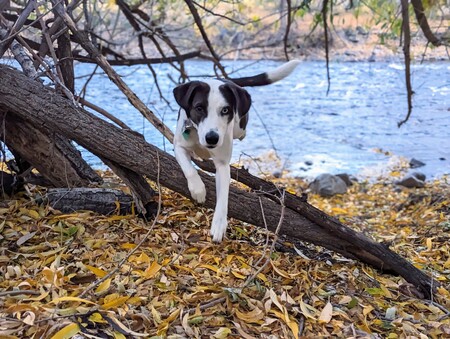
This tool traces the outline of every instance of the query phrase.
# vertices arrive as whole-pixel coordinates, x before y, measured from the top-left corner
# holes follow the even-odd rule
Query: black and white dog
[[[194,81],[183,84],[175,88],[173,92],[180,109],[174,141],[175,156],[185,175],[192,198],[199,203],[204,203],[207,193],[203,182],[191,162],[191,155],[206,159],[212,158],[216,168],[216,192],[217,200],[210,233],[214,242],[221,242],[226,232],[227,225],[228,199],[230,180],[230,162],[234,138],[242,140],[245,136],[249,110],[251,105],[251,98],[248,92],[241,87],[250,86],[261,86],[271,84],[288,76],[295,68],[299,64],[299,60],[293,60],[271,71],[254,76],[227,80],[217,79],[209,79],[202,81]]]

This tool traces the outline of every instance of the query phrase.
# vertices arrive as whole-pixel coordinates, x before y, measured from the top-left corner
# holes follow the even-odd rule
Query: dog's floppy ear
[[[247,114],[250,108],[251,104],[251,97],[249,93],[243,88],[231,82],[228,82],[221,86],[220,87],[221,91],[230,103],[235,111],[238,115],[240,123],[240,127],[245,130],[248,120],[248,116]]]
[[[193,81],[178,86],[174,88],[173,92],[175,99],[179,106],[185,110],[188,115],[191,108],[193,97],[197,90],[203,90],[207,92],[209,91],[209,86],[203,82],[199,81]]]

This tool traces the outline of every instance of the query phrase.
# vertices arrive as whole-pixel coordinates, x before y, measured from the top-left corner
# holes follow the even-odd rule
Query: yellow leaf
[[[426,238],[426,244],[427,248],[429,251],[432,250],[432,238]]]
[[[228,337],[231,333],[231,329],[226,327],[220,327],[213,336],[213,338],[218,339],[224,339]]]
[[[313,311],[314,310],[315,312],[315,309],[311,306],[303,302],[303,300],[300,300],[300,308],[304,316],[308,318],[315,319],[315,317]]]
[[[240,273],[235,271],[230,272],[237,278],[241,279],[245,279],[246,277]]]
[[[114,322],[116,326],[118,326],[121,330],[121,332],[126,334],[131,337],[147,337],[150,335],[147,333],[141,333],[135,332],[128,328],[117,319],[111,314],[109,314],[108,317],[110,319]]]
[[[107,323],[107,322],[100,313],[96,312],[92,314],[88,317],[89,321],[96,323]]]
[[[257,275],[257,279],[258,278],[264,282],[267,282],[268,280],[266,276],[262,273],[260,273]]]
[[[207,264],[201,264],[203,265],[199,265],[199,267],[204,268],[206,268],[213,271],[217,273],[219,272],[219,269],[217,267]]]
[[[165,337],[166,331],[168,330],[170,323],[177,319],[181,311],[181,309],[176,309],[175,311],[170,314],[168,318],[164,319],[158,326],[157,335],[164,337]]]
[[[272,313],[281,320],[285,322],[291,330],[295,338],[298,339],[299,327],[297,322],[292,320],[292,319],[284,314],[275,310],[271,310],[270,312]]]
[[[137,245],[133,243],[125,243],[121,245],[121,248],[126,249],[134,249]]]
[[[27,213],[29,216],[36,220],[41,218],[41,217],[37,211],[33,210],[28,210]]]
[[[160,270],[163,267],[160,265],[155,261],[145,270],[145,277],[149,279],[150,278],[154,277]]]
[[[111,216],[106,219],[108,222],[117,221],[128,219],[130,219],[130,216],[126,215],[113,215]]]
[[[329,323],[332,317],[333,308],[331,303],[329,301],[322,310],[320,315],[319,318],[319,323]]]
[[[40,295],[39,296],[25,299],[23,300],[27,301],[40,301],[44,299],[49,295],[50,291],[45,291],[47,292],[44,292]]]
[[[93,302],[86,299],[81,298],[77,297],[64,296],[66,297],[61,297],[53,300],[49,303],[53,303],[56,304],[60,302],[69,301],[73,301],[85,303],[95,305],[97,304]]]
[[[161,319],[161,314],[157,311],[153,305],[150,305],[152,315],[153,319],[153,321],[157,323],[158,324],[160,324],[162,320]]]
[[[76,334],[80,332],[80,330],[79,325],[75,323],[72,323],[66,326],[50,338],[53,339],[68,339],[72,337]]]
[[[130,297],[128,296],[122,296],[124,297],[119,297],[109,302],[105,303],[101,306],[102,308],[103,309],[107,309],[116,308],[124,304]]]
[[[364,306],[363,313],[364,316],[366,316],[375,309],[370,305],[367,306]]]
[[[85,265],[86,268],[88,269],[97,276],[101,278],[102,278],[107,275],[107,272],[103,270],[89,265]]]
[[[236,309],[236,316],[247,323],[254,323],[261,324],[260,320],[265,316],[264,312],[260,309],[256,307],[251,311],[249,312],[242,312],[238,310],[240,309]]]
[[[273,261],[271,259],[271,264],[275,272],[281,276],[289,279],[293,279],[301,274],[301,272],[299,272],[295,274],[290,274],[281,269],[277,268]]]
[[[110,278],[108,279],[107,279],[100,284],[95,291],[95,293],[99,294],[104,292],[108,290],[110,286],[111,282],[112,279]]]
[[[450,294],[448,290],[443,287],[439,287],[437,290],[439,294],[443,295],[444,296],[448,296]]]
[[[132,305],[137,305],[141,303],[142,302],[142,298],[137,296],[133,296],[135,297],[131,297],[129,298],[127,303]]]
[[[140,257],[135,257],[133,261],[139,262],[142,263],[150,263],[151,261],[151,260],[148,255],[143,252],[138,256]]]
[[[336,207],[334,207],[331,209],[334,214],[348,214],[348,211],[342,208]]]

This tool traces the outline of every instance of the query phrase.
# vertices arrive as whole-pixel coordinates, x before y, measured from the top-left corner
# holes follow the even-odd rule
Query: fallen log
[[[107,215],[124,215],[137,213],[132,196],[120,190],[105,188],[49,188],[45,197],[36,197],[36,201],[47,204],[53,208],[64,213],[71,213],[77,211],[86,210],[93,211],[100,214]]]
[[[0,110],[10,111],[34,125],[58,131],[67,138],[73,140],[101,158],[107,159],[148,178],[154,181],[158,179],[163,186],[189,197],[189,192],[183,174],[174,157],[150,144],[126,130],[122,130],[111,124],[96,117],[92,114],[74,106],[72,102],[36,82],[32,82],[20,73],[0,64]],[[409,262],[386,247],[349,228],[310,205],[304,199],[285,193],[284,203],[286,207],[280,234],[293,241],[305,241],[319,245],[351,258],[356,258],[379,269],[397,273],[419,289],[428,298],[439,284]],[[273,196],[278,190],[273,184],[246,174],[251,186],[258,187],[260,192],[248,192],[231,186],[229,200],[229,216],[263,228],[266,222],[268,228],[274,232],[281,215],[280,201]],[[214,179],[208,174],[200,173],[208,192],[205,206],[213,208],[215,204],[215,188]]]

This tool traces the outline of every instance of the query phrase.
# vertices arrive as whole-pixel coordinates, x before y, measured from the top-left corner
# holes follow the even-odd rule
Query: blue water
[[[450,63],[444,62],[414,65],[412,76],[414,92],[412,118],[399,129],[396,124],[404,118],[407,111],[403,65],[387,63],[331,63],[331,88],[327,96],[326,68],[323,62],[303,62],[289,77],[278,83],[266,87],[248,88],[253,100],[247,136],[242,142],[235,141],[234,160],[238,160],[243,154],[257,157],[275,147],[276,151],[294,175],[313,176],[322,172],[359,174],[368,169],[383,166],[390,160],[385,154],[373,151],[377,148],[402,157],[417,159],[427,164],[420,171],[431,177],[450,173]],[[116,67],[117,71],[136,94],[174,131],[178,108],[172,96],[172,90],[175,85],[170,79],[178,79],[178,73],[168,65],[155,65],[162,93],[171,105],[160,99],[154,80],[146,66]],[[145,136],[146,140],[171,153],[173,148],[141,115],[103,73],[99,73],[88,83],[86,99],[105,109]],[[252,75],[277,66],[281,62],[269,61],[254,62],[248,61],[226,62],[228,73],[234,72],[233,77]],[[191,77],[213,74],[211,62],[203,61],[188,61],[186,70]],[[78,64],[76,68],[78,91],[82,88],[87,77],[94,69],[94,65]],[[95,156],[85,153],[88,161],[95,167],[102,167],[101,163]]]

